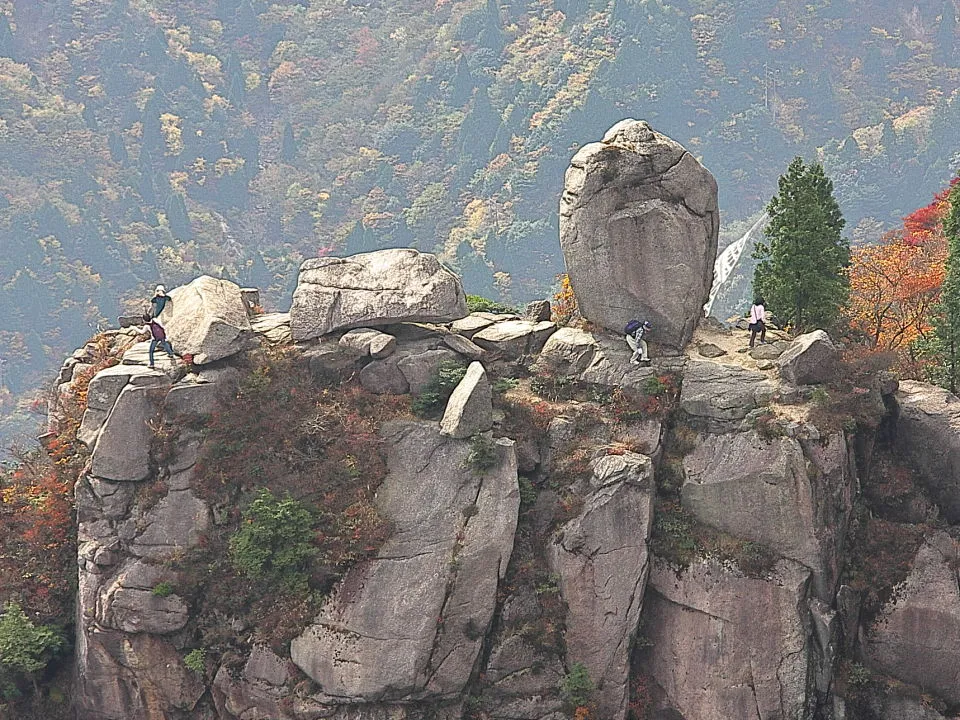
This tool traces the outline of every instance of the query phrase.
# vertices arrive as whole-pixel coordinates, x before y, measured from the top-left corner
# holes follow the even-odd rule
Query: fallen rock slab
[[[495,466],[479,473],[467,466],[471,443],[442,436],[434,423],[394,423],[383,429],[389,473],[378,491],[377,502],[382,513],[393,523],[394,531],[374,560],[353,567],[333,591],[311,626],[291,643],[292,661],[319,684],[328,702],[344,703],[437,700],[459,697],[470,677],[494,613],[498,586],[511,556],[519,509],[519,493],[513,441],[502,439],[495,442]]]
[[[436,256],[411,249],[389,249],[342,258],[313,258],[302,263],[290,313],[294,341],[303,341],[322,336],[337,330],[366,326],[376,326],[408,321],[419,322],[448,322],[467,316],[466,299],[459,278],[440,264]]]
[[[951,706],[960,703],[960,595],[956,569],[960,556],[960,545],[943,531],[934,534],[920,547],[909,575],[866,633],[864,649],[869,665],[903,681],[917,685],[947,701]]]
[[[490,429],[493,423],[492,390],[488,377],[482,365],[478,362],[472,362],[463,378],[454,390],[449,399],[440,425],[442,434],[455,438],[466,438]]]
[[[894,441],[895,453],[910,467],[916,470],[920,480],[940,507],[945,517],[952,523],[960,522],[960,399],[944,389],[925,383],[914,381],[901,381],[894,396],[898,408]]]
[[[563,526],[548,549],[548,560],[551,570],[560,577],[560,592],[567,605],[565,641],[568,665],[581,661],[598,689],[593,694],[600,717],[618,720],[625,718],[629,693],[628,682],[632,644],[640,617],[649,567],[647,546],[653,517],[653,466],[648,456],[629,453],[603,456],[592,463],[591,491],[579,516]]]

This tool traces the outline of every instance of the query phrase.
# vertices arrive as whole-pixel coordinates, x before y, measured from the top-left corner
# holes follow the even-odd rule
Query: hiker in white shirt
[[[750,323],[748,327],[751,332],[749,347],[753,348],[755,344],[755,339],[758,333],[760,334],[760,344],[765,344],[766,321],[767,319],[763,296],[757,296],[750,310]]]

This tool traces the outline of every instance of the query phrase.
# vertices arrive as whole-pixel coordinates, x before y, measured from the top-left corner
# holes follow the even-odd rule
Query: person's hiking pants
[[[625,336],[626,341],[632,350],[634,351],[631,360],[635,360],[639,359],[644,361],[648,359],[648,355],[647,344],[645,340],[636,338],[630,335]]]
[[[152,339],[149,348],[149,364],[154,366],[154,354],[155,350],[158,345],[172,358],[174,355],[173,349],[171,343],[167,340]]]

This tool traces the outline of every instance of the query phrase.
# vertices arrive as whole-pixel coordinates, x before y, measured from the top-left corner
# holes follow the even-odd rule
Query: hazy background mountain
[[[746,229],[762,209],[790,157],[820,158],[834,180],[853,241],[868,242],[938,191],[960,164],[960,32],[954,0],[838,2],[595,0],[285,0],[0,0],[0,404],[7,430],[26,427],[27,392],[47,378],[62,356],[125,308],[141,306],[155,282],[175,285],[205,271],[263,288],[266,305],[285,305],[303,257],[406,245],[438,252],[463,273],[468,290],[516,302],[548,294],[561,267],[555,209],[564,170],[572,153],[622,117],[645,118],[696,153],[719,180],[724,224]]]

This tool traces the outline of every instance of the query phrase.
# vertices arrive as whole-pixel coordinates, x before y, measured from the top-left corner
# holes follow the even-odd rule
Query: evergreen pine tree
[[[934,343],[933,354],[935,361],[931,374],[933,380],[955,394],[960,386],[960,180],[956,180],[948,197],[949,209],[943,220],[943,229],[948,242],[948,257],[946,263],[946,272],[941,291],[940,301],[933,315],[934,335]]]
[[[797,329],[803,330],[817,326],[830,326],[836,321],[839,309],[847,300],[848,285],[845,269],[849,262],[849,242],[840,235],[845,222],[833,193],[833,185],[819,164],[804,165],[803,160],[797,156],[778,181],[778,192],[766,207],[771,220],[763,233],[767,241],[757,243],[752,257],[760,261],[755,271],[753,285],[756,293],[763,296],[769,309]]]

